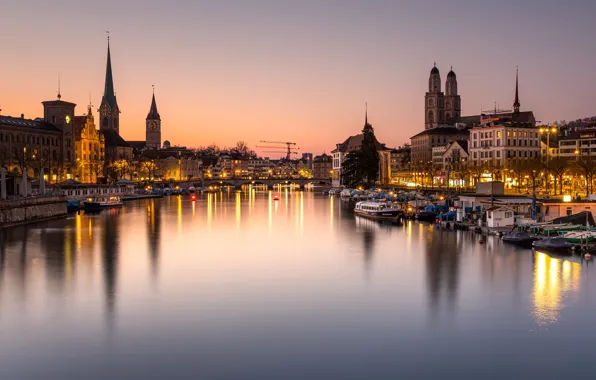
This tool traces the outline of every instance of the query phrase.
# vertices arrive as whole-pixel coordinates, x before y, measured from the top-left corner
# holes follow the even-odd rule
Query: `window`
[[[526,132],[524,132],[524,138],[527,138],[528,137],[528,133]]]
[[[477,148],[477,143],[475,140],[473,143],[473,147],[476,148]]]
[[[497,131],[496,134],[497,134],[497,138],[501,138],[501,131]]]
[[[500,146],[500,141],[502,140],[496,140],[496,146]]]
[[[511,131],[507,131],[507,137],[510,137],[511,135]]]
[[[499,158],[501,157],[501,151],[497,151],[496,153],[496,157]]]
[[[516,137],[517,132],[515,131],[513,131],[513,137]]]
[[[513,217],[513,213],[511,212],[505,212],[505,218],[511,218]]]
[[[474,159],[478,158],[477,157],[477,152],[474,152]]]
[[[477,133],[474,133],[473,135],[473,139],[477,139]]]
[[[513,146],[516,146],[516,141],[518,140],[514,139],[513,140]]]

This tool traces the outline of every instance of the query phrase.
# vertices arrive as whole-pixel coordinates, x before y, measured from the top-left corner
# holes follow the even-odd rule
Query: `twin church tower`
[[[453,118],[457,118],[461,116],[461,99],[458,93],[456,75],[452,69],[448,72],[445,87],[445,94],[441,90],[441,79],[439,71],[435,64],[430,73],[428,91],[425,96],[425,129],[430,129],[446,123]]]
[[[109,40],[108,36],[108,44],[107,61],[105,83],[104,92],[101,103],[98,111],[100,115],[100,128],[102,131],[109,130],[114,130],[119,136],[120,132],[119,114],[120,110],[117,101],[114,88]],[[161,119],[157,109],[154,90],[150,110],[146,119],[146,140],[145,147],[149,149],[161,149]]]

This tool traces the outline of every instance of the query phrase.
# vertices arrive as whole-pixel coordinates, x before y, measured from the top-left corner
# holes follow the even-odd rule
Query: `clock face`
[[[71,119],[69,115],[66,115],[65,120],[67,124],[69,124]]]

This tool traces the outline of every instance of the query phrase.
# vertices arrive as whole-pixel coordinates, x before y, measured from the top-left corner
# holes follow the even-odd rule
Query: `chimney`
[[[21,119],[24,119],[24,115],[22,112],[21,117]]]

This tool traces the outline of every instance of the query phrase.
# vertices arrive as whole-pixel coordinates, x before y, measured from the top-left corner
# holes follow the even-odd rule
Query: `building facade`
[[[467,130],[444,125],[439,127],[425,130],[412,137],[411,138],[411,161],[413,165],[419,166],[423,164],[427,164],[432,162],[432,149],[436,147],[442,147],[453,141],[464,141],[468,139],[469,134]]]
[[[85,183],[97,183],[100,177],[103,177],[105,157],[105,142],[104,137],[96,127],[92,113],[92,108],[89,104],[87,116],[75,116],[75,156],[77,168],[76,175],[78,181]]]
[[[588,128],[586,129],[578,130],[570,133],[568,136],[561,137],[559,140],[559,155],[562,157],[594,156],[596,156],[596,128]]]
[[[46,181],[56,182],[62,179],[61,175],[64,171],[64,163],[61,159],[63,145],[63,133],[58,127],[41,119],[32,120],[28,119],[0,115],[0,166],[7,168],[8,172],[16,175],[26,171],[29,177],[36,178],[43,167]]]
[[[74,129],[74,117],[76,104],[60,100],[62,95],[58,94],[58,100],[46,101],[42,102],[44,109],[44,120],[49,123],[53,124],[61,130],[63,134],[62,143],[59,160],[62,161],[63,169],[63,174],[62,178],[73,175],[76,168],[74,153],[75,148],[74,144],[75,140]]]
[[[313,178],[318,179],[327,179],[332,177],[333,171],[333,167],[332,163],[333,159],[332,156],[322,153],[324,154],[314,157],[312,164],[313,169]]]
[[[469,154],[471,163],[483,163],[492,162],[504,168],[510,160],[529,159],[540,157],[541,150],[540,137],[538,129],[532,125],[513,124],[499,121],[490,121],[470,130],[470,137]]]

